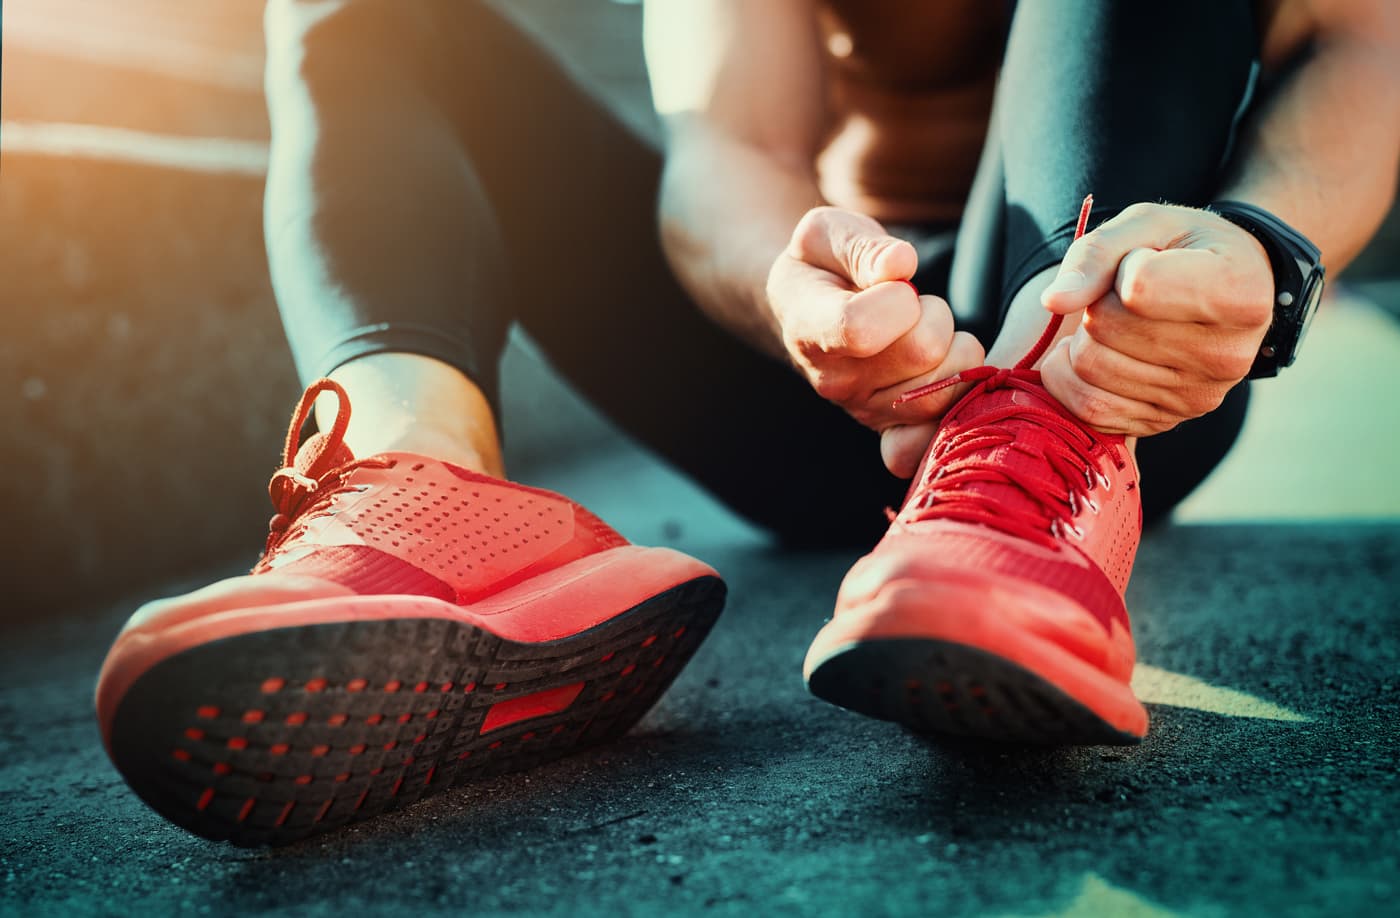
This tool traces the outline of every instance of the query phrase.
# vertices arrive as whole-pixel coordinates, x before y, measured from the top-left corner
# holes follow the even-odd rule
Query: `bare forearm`
[[[703,125],[690,125],[674,132],[660,197],[660,223],[664,250],[678,278],[703,311],[721,325],[769,354],[786,360],[780,328],[764,294],[768,273],[804,213],[822,202],[811,170],[788,163]]]
[[[1248,201],[1274,212],[1318,244],[1329,270],[1335,273],[1351,261],[1371,237],[1388,210],[1393,197],[1400,156],[1400,76],[1395,61],[1396,51],[1383,40],[1349,36],[1320,38],[1288,76],[1273,90],[1242,136],[1235,174],[1220,196]]]

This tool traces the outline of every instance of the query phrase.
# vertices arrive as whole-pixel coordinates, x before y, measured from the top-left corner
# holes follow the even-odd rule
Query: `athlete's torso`
[[[830,138],[816,161],[823,191],[830,202],[895,222],[952,221],[960,215],[983,145],[1009,20],[1009,5],[1001,0],[918,0],[818,0],[831,116]]]
[[[826,143],[816,161],[822,189],[828,201],[892,222],[948,222],[959,218],[974,175],[985,137],[1014,2],[1010,0],[816,0],[824,47],[830,125]],[[1315,20],[1338,14],[1332,3],[1253,0],[1265,81],[1280,71],[1305,47]]]

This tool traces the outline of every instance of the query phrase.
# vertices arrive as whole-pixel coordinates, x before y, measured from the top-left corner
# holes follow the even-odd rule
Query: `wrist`
[[[1320,301],[1325,275],[1319,248],[1306,237],[1272,213],[1256,205],[1234,200],[1212,202],[1208,209],[1238,227],[1255,240],[1263,251],[1273,277],[1273,319],[1262,340],[1250,378],[1272,377],[1295,361],[1299,346]]]

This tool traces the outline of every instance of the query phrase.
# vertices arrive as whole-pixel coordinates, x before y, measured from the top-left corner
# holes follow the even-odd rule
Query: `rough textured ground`
[[[1026,914],[1393,914],[1400,891],[1399,780],[1400,525],[1176,527],[1149,539],[1132,594],[1154,727],[1142,747],[1046,751],[932,742],[830,707],[806,695],[798,677],[802,653],[825,615],[848,557],[775,553],[743,540],[723,546],[679,538],[727,574],[734,598],[713,636],[668,696],[625,741],[560,763],[424,801],[403,812],[288,849],[254,853],[202,841],[164,823],[127,791],[101,751],[89,703],[93,675],[130,602],[10,634],[0,652],[0,912],[29,915],[140,913],[333,915],[364,911],[403,914],[747,912],[939,915]]]

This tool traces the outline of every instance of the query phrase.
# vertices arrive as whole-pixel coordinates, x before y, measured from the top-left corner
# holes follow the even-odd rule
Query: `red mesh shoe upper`
[[[804,670],[809,677],[866,642],[916,640],[933,642],[932,647],[973,649],[1000,659],[999,665],[1030,679],[1021,686],[1049,684],[1122,734],[1140,737],[1146,728],[1146,714],[1129,689],[1136,656],[1123,597],[1137,545],[1141,516],[1136,467],[1121,438],[1100,434],[1082,424],[1047,392],[1033,366],[1054,339],[1061,322],[1055,316],[1031,351],[1012,368],[980,367],[907,393],[905,401],[962,381],[976,384],[945,416],[905,500],[884,539],[852,568],[842,583],[834,616],[811,645]],[[960,657],[971,669],[944,673],[975,686],[981,678],[976,655]],[[937,651],[926,666],[950,666]],[[942,695],[950,713],[957,706],[951,694]],[[1081,234],[1089,211],[1087,199],[1079,221]]]
[[[412,453],[389,453],[355,461],[341,441],[348,417],[348,399],[338,385],[325,379],[309,388],[292,422],[284,468],[274,475],[269,491],[277,512],[271,522],[267,550],[252,573],[296,574],[331,581],[359,593],[422,594],[465,604],[580,557],[628,543],[591,513],[560,495],[507,482]],[[331,431],[295,450],[295,437],[317,393],[334,390],[341,399],[341,410]]]
[[[980,367],[905,394],[903,402],[959,382],[977,383],[945,416],[887,537],[851,571],[842,586],[837,612],[862,606],[891,585],[975,583],[981,610],[997,609],[1126,680],[1131,671],[1132,654],[1123,597],[1142,528],[1136,467],[1121,437],[1100,434],[1079,421],[1045,390],[1033,366],[1054,339],[1063,318],[1055,315],[1031,351],[1012,368]],[[1085,199],[1076,236],[1083,234],[1092,199]]]
[[[1054,340],[1064,316],[1055,315],[1031,350],[1012,368],[980,367],[905,393],[898,401],[909,401],[959,382],[974,381],[978,383],[944,418],[897,520],[905,522],[938,518],[986,526],[1053,550],[1068,542],[1108,577],[1120,595],[1126,589],[1141,529],[1141,509],[1135,467],[1121,437],[1100,434],[1076,419],[1046,391],[1033,367]],[[1084,235],[1092,203],[1092,194],[1083,201],[1074,238]]]
[[[1034,371],[1019,371],[978,385],[945,418],[896,522],[896,527],[928,520],[949,520],[993,529],[1053,553],[1069,550],[1081,555],[1106,577],[1118,597],[1126,589],[1142,525],[1136,471],[1121,438],[1097,433],[1079,422],[1042,388]],[[1030,578],[1060,588],[1051,574]],[[1041,566],[1027,562],[1027,573]]]

